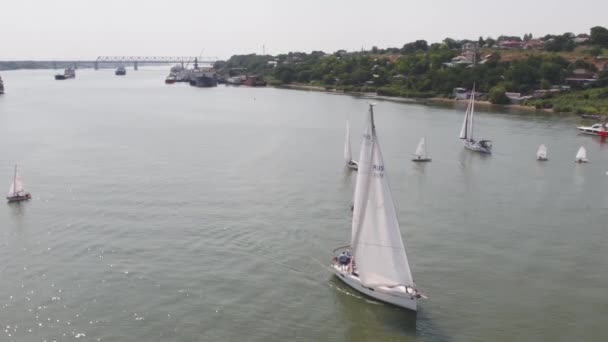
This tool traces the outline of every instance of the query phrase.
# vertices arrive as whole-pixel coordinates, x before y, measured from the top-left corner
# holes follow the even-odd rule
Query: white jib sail
[[[541,144],[538,149],[537,152],[537,158],[540,159],[546,159],[547,157],[547,149],[545,145],[543,144]]]
[[[373,115],[370,107],[370,125],[366,128],[361,148],[355,194],[355,198],[352,227],[353,234],[351,244],[356,265],[362,284],[369,287],[406,285],[413,286],[413,280],[407,258],[392,197],[380,147],[373,125]]]
[[[346,163],[350,162],[352,159],[351,145],[350,138],[350,134],[349,123],[347,120],[346,125],[346,132],[344,146],[344,158]]]
[[[414,155],[417,157],[424,158],[428,157],[427,156],[426,146],[425,139],[424,137],[420,140]]]
[[[581,146],[576,155],[576,160],[585,160],[587,159],[586,150],[583,146]]]

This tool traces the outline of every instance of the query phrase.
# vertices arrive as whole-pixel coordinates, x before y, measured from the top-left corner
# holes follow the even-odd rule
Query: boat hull
[[[483,146],[482,147],[481,142],[485,140],[479,141],[475,141],[465,140],[464,143],[464,148],[473,151],[487,154],[491,154],[492,152],[492,147],[490,146]]]
[[[7,196],[6,198],[9,203],[14,202],[19,202],[29,200],[31,199],[31,194],[27,193],[23,195],[11,196]]]
[[[433,160],[430,158],[421,158],[417,157],[412,159],[413,162],[430,162]]]
[[[373,288],[369,288],[362,285],[359,278],[353,275],[346,270],[342,270],[340,265],[335,264],[331,265],[335,275],[346,284],[361,293],[365,295],[380,301],[416,312],[417,310],[417,301],[415,297],[407,295],[404,291],[398,291],[383,287]]]
[[[546,157],[537,157],[537,161],[546,161],[549,159]]]
[[[357,171],[358,169],[358,163],[356,161],[352,161],[352,160],[346,164],[347,167],[352,170]]]

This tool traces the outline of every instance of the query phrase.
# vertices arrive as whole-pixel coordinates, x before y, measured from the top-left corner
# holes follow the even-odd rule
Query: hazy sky
[[[341,49],[357,50],[375,45],[379,47],[400,46],[407,42],[419,39],[436,42],[448,36],[459,39],[506,34],[521,35],[528,33],[539,35],[568,32],[588,33],[591,26],[608,26],[608,0],[531,0],[487,1],[425,0],[420,1],[400,0],[301,0],[297,1],[251,0],[201,0],[167,1],[147,0],[0,0],[0,60],[29,59],[93,59],[100,55],[148,55],[197,56],[205,48],[203,55],[227,58],[233,54],[260,53],[264,44],[268,53],[275,54],[284,52],[321,50],[331,52]]]

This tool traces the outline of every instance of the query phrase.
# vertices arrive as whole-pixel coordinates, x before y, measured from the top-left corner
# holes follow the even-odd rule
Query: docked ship
[[[257,87],[255,86],[266,86],[267,84],[265,80],[264,80],[262,76],[254,75],[248,75],[243,79],[242,84],[244,85]]]
[[[126,75],[126,70],[124,66],[119,66],[115,71],[115,75],[120,76]]]
[[[4,86],[2,78],[0,76],[0,94],[4,94]]]
[[[193,71],[190,76],[189,80],[190,85],[198,87],[216,87],[218,83],[216,76],[212,69],[202,71],[204,70],[199,70]]]
[[[68,79],[75,78],[75,71],[74,69],[70,67],[65,69],[63,74],[56,74],[55,76],[55,80],[63,80]]]
[[[243,83],[243,79],[242,76],[234,76],[226,79],[226,84],[229,85],[240,85]]]

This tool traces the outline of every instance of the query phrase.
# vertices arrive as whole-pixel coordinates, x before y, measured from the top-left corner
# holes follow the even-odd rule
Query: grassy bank
[[[601,88],[597,88],[580,91],[571,92],[555,95],[549,98],[531,100],[527,102],[527,105],[539,109],[551,109],[556,112],[583,114],[604,114],[608,115],[608,87]]]

